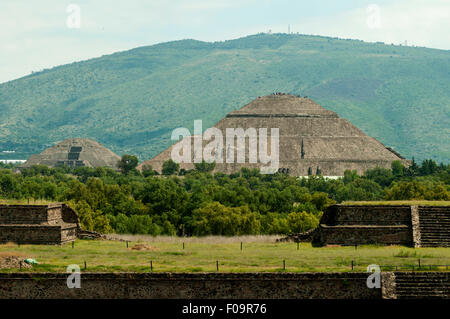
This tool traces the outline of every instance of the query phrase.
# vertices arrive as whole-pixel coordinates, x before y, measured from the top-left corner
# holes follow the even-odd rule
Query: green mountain
[[[323,106],[334,111],[386,145],[392,147],[406,157],[419,159],[432,158],[438,161],[450,162],[450,51],[413,47],[407,47],[315,36],[277,34],[260,34],[229,41],[209,43],[192,40],[184,40],[138,48],[46,70],[0,85],[0,150],[16,150],[15,154],[0,153],[4,157],[24,157],[40,151],[58,141],[74,137],[93,138],[119,154],[129,153],[139,155],[141,160],[151,158],[171,144],[171,131],[178,126],[192,129],[194,119],[202,119],[204,129],[211,126],[229,112],[240,108],[255,98],[275,92],[287,92],[310,97]]]

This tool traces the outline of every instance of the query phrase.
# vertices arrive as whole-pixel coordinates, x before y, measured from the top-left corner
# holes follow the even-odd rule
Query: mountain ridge
[[[191,39],[174,41],[136,48],[57,67],[0,84],[0,109],[4,115],[0,120],[0,150],[15,148],[25,157],[66,138],[79,137],[92,138],[119,154],[129,153],[136,154],[143,160],[153,157],[171,144],[170,131],[177,127],[192,127],[194,119],[203,119],[204,127],[212,126],[230,111],[238,109],[255,98],[275,92],[283,92],[309,96],[326,108],[336,112],[387,146],[392,146],[404,156],[419,159],[430,158],[446,162],[450,160],[449,139],[449,115],[450,51],[435,49],[397,46],[317,36],[277,34],[259,34],[237,39],[218,42],[205,42]]]

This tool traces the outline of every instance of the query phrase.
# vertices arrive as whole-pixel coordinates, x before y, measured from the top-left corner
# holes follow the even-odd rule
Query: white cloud
[[[436,0],[425,1],[413,0],[401,0],[391,4],[377,5],[380,9],[380,26],[377,28],[370,27],[367,22],[369,13],[366,7],[356,9],[337,15],[326,20],[307,19],[293,26],[295,30],[301,33],[318,34],[348,38],[361,39],[367,41],[379,41],[387,43],[403,43],[408,40],[408,45],[424,46],[429,47],[450,50],[450,38],[448,35],[450,28],[450,1]]]
[[[18,0],[0,0],[0,83],[41,69],[145,45],[185,38],[191,38],[210,41],[230,39],[271,29],[275,32],[287,32],[287,25],[271,25],[271,19],[281,21],[284,9],[289,10],[289,6],[280,2],[249,0],[151,0],[131,0],[114,2],[106,0],[42,0],[38,1]],[[316,34],[390,43],[403,43],[406,39],[409,45],[414,45],[445,49],[450,49],[450,38],[447,33],[450,28],[450,0],[401,0],[391,1],[387,0],[380,4],[380,27],[370,28],[367,24],[367,6],[344,12],[332,11],[314,19],[313,15],[301,18],[297,23],[290,21],[292,31],[307,34]],[[69,29],[66,25],[67,15],[66,8],[71,3],[79,4],[81,8],[81,29]]]

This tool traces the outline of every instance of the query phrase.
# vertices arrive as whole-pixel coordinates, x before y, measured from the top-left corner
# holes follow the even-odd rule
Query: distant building
[[[279,172],[285,173],[295,176],[305,176],[319,173],[324,176],[343,176],[345,170],[355,170],[361,175],[365,170],[377,167],[390,168],[393,160],[400,160],[407,167],[410,163],[396,152],[386,147],[374,138],[367,135],[347,120],[339,117],[335,112],[327,110],[308,98],[281,93],[277,93],[269,96],[259,97],[239,110],[233,111],[217,123],[214,127],[222,131],[224,136],[227,128],[241,128],[245,130],[249,128],[267,128],[268,135],[272,128],[279,128]],[[254,168],[260,168],[264,166],[258,163],[250,163],[248,156],[249,144],[247,138],[245,146],[246,163],[216,163],[215,172],[236,173],[243,167]],[[151,165],[153,170],[161,172],[163,163],[171,158],[172,149],[183,141],[179,141],[150,160],[144,162],[137,168],[142,170],[144,166]],[[194,168],[193,160],[189,163],[180,163],[180,168],[188,170]]]
[[[34,165],[45,165],[50,167],[67,166],[74,168],[75,167],[108,167],[114,169],[118,169],[118,163],[120,157],[94,140],[78,138],[71,139],[67,139],[45,150],[41,153],[37,155],[33,155],[20,167],[23,168],[30,167]]]

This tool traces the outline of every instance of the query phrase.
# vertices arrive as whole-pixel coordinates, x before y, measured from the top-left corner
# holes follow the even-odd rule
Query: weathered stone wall
[[[313,243],[318,245],[335,244],[347,245],[364,244],[395,244],[410,245],[416,247],[450,247],[450,207],[442,206],[423,206],[359,205],[332,205],[326,209],[320,221],[319,226],[313,233]]]
[[[320,224],[333,225],[376,225],[380,226],[385,225],[411,225],[411,206],[375,205],[332,205],[327,210],[326,214],[324,214],[321,220]]]
[[[334,244],[347,245],[378,244],[386,244],[413,245],[413,230],[411,220],[411,206],[371,205],[366,205],[362,206],[358,205],[332,205],[326,209],[320,221],[319,228],[314,233],[313,238],[313,242],[318,245]]]
[[[450,247],[450,206],[418,206],[415,221],[416,238],[420,240],[417,244],[421,247]]]
[[[47,205],[0,205],[0,242],[13,242],[25,244],[58,244],[76,239],[77,231],[79,227],[78,218],[76,214],[71,208],[64,204],[55,203]]]
[[[418,206],[411,206],[411,216],[412,232],[414,247],[417,248],[421,247],[421,235],[420,228],[419,211]]]
[[[39,274],[13,273],[8,274],[4,273],[0,275],[0,298],[64,298],[97,298],[114,299],[118,298],[157,299],[175,298],[194,299],[302,299],[316,298],[327,299],[381,299],[381,289],[368,289],[366,283],[368,273],[240,273],[199,273],[193,274],[157,273],[81,273],[81,289],[67,289],[67,280],[68,274],[43,273]]]
[[[395,272],[393,273],[395,284],[392,290],[391,298],[400,299],[450,299],[450,272],[425,272],[421,271],[419,272],[409,271],[407,272]]]
[[[77,215],[73,209],[69,206],[65,204],[62,204],[62,218],[65,223],[74,223],[78,225],[79,225],[79,220]]]
[[[75,240],[77,237],[78,232],[78,228],[77,226],[72,224],[72,225],[64,227],[60,229],[60,239],[61,243],[63,243]]]
[[[54,244],[61,243],[61,227],[59,226],[26,225],[0,225],[0,243],[14,242],[24,244]]]
[[[0,205],[0,224],[40,224],[44,222],[47,222],[48,218],[47,209],[47,205]]]
[[[329,227],[325,225],[321,225],[320,232],[315,236],[315,241],[324,244],[355,245],[373,244],[394,245],[412,245],[412,232],[410,227],[404,226],[356,226],[352,227],[342,226],[333,226]]]
[[[50,225],[59,225],[62,219],[62,206],[60,205],[56,205],[58,206],[49,206],[47,209],[47,223]]]
[[[355,273],[350,273],[183,273],[81,273],[81,288],[68,289],[67,284],[69,274],[59,273],[0,273],[0,299],[164,299],[383,299],[414,298],[450,298],[449,283],[449,272],[381,272],[381,288],[367,288],[368,273]]]

